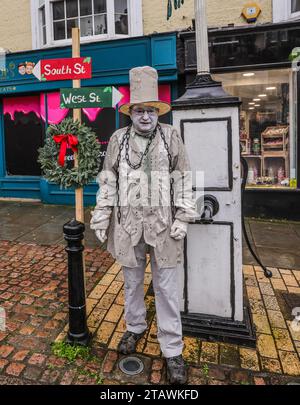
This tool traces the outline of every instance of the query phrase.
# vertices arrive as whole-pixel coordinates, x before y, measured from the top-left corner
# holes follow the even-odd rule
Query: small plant
[[[92,357],[90,352],[90,348],[85,347],[76,345],[71,345],[67,343],[63,342],[56,342],[52,344],[52,353],[56,356],[62,358],[66,358],[69,362],[73,362],[78,358],[80,358],[86,360],[91,360]]]
[[[202,368],[203,375],[206,377],[208,377],[209,369],[208,365],[206,364],[204,364]]]
[[[102,385],[103,383],[103,375],[100,373],[93,372],[83,369],[79,370],[79,372],[81,375],[85,375],[96,380],[96,384],[98,385]]]

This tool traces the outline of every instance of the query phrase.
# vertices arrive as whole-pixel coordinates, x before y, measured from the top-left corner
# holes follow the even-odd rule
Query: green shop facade
[[[9,198],[38,200],[47,204],[75,204],[74,190],[65,190],[54,184],[50,183],[43,178],[38,161],[38,150],[44,143],[48,126],[52,124],[56,124],[66,117],[72,116],[72,110],[60,110],[59,95],[60,88],[72,88],[72,81],[39,82],[32,74],[33,67],[39,60],[71,57],[72,51],[70,46],[61,48],[54,48],[8,54],[6,58],[6,68],[0,71],[0,198]],[[160,96],[166,100],[171,101],[177,98],[176,33],[168,33],[135,38],[86,44],[81,46],[81,57],[92,57],[92,79],[82,81],[81,86],[95,88],[105,86],[115,86],[124,96],[124,100],[129,97],[129,71],[132,67],[148,65],[153,66],[159,73]],[[118,108],[108,108],[104,109],[86,109],[82,111],[82,121],[94,130],[101,145],[101,161],[99,165],[100,169],[104,159],[109,138],[115,130],[128,124],[128,118],[118,112]],[[98,186],[95,180],[84,189],[84,199],[86,205],[94,205]],[[162,118],[166,122],[171,122],[171,114]]]

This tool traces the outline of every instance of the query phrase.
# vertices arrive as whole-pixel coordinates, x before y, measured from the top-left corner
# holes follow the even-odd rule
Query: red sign
[[[92,78],[92,61],[90,57],[84,58],[70,58],[62,59],[42,60],[37,63],[33,70],[33,74],[41,81],[73,80],[88,79]]]

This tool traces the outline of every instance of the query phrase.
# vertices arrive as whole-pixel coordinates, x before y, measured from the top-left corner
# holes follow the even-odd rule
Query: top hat
[[[130,102],[123,105],[119,109],[122,114],[130,115],[130,108],[137,104],[142,104],[146,106],[154,107],[159,111],[158,115],[160,116],[165,114],[169,112],[171,108],[170,104],[160,101],[158,95],[158,76],[157,71],[153,68],[149,66],[142,67],[138,67],[131,69],[129,73],[130,79]]]

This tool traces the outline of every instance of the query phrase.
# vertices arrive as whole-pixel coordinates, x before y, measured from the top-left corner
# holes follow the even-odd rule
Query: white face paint
[[[156,128],[158,121],[158,110],[152,107],[146,106],[142,104],[133,106],[131,110],[131,117],[134,129],[139,133],[144,134],[150,133]]]

